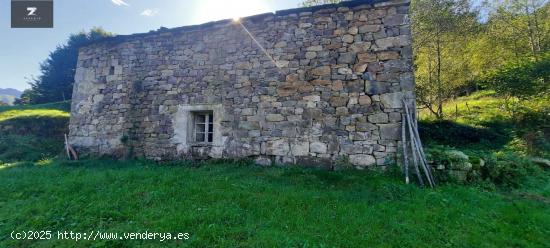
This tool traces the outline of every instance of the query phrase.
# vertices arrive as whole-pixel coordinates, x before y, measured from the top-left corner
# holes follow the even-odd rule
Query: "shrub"
[[[512,117],[516,118],[517,113],[525,112],[526,106],[531,100],[543,97],[550,91],[550,52],[537,60],[526,60],[510,63],[503,66],[497,70],[491,72],[486,75],[483,81],[486,86],[496,91],[497,94],[503,97],[506,109]]]
[[[508,187],[517,187],[524,183],[528,177],[536,176],[541,174],[541,169],[527,158],[510,152],[483,153],[469,156],[453,148],[442,146],[432,146],[426,150],[429,163],[434,167],[434,175],[438,183],[444,183],[448,182],[457,183],[467,183],[481,185],[485,188],[490,184],[497,186]]]
[[[498,185],[510,187],[518,187],[526,180],[528,176],[540,174],[541,172],[540,168],[526,158],[514,154],[512,153],[500,152],[491,154],[485,157],[485,166],[480,168],[481,178],[491,181]]]
[[[525,142],[528,153],[535,156],[550,157],[550,95],[547,96],[535,99],[527,103],[525,107],[525,111],[520,112],[517,116],[517,121],[518,133]]]
[[[527,152],[536,156],[549,157],[550,155],[550,129],[542,131],[541,130],[528,132],[522,136],[524,141],[525,139],[525,143],[527,150]]]
[[[526,60],[507,64],[496,70],[488,74],[485,78],[484,83],[490,88],[494,89],[499,94],[506,97],[516,97],[522,99],[529,98],[535,95],[548,91],[548,83],[550,79],[550,54],[547,54],[539,60]]]

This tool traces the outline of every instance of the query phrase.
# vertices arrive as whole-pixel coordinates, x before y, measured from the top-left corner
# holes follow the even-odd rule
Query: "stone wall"
[[[142,156],[150,159],[163,160],[199,157],[230,158],[252,157],[263,163],[282,163],[325,164],[338,160],[348,160],[359,168],[390,163],[395,157],[400,139],[402,100],[412,101],[414,84],[410,29],[408,17],[409,0],[385,1],[346,1],[340,4],[288,10],[244,18],[237,22],[229,20],[172,29],[160,29],[154,32],[109,38],[81,49],[75,79],[70,126],[70,142],[81,153],[122,156]],[[208,145],[195,145],[189,138],[189,114],[195,110],[209,110],[214,112],[214,141]]]

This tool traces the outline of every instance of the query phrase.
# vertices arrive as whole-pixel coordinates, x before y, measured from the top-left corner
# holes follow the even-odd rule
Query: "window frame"
[[[213,111],[204,110],[206,111],[192,111],[191,113],[193,117],[192,120],[193,120],[192,125],[193,125],[192,132],[193,130],[192,136],[193,138],[192,143],[196,144],[211,145],[214,141],[214,115]],[[204,130],[198,130],[199,125],[204,125]],[[204,120],[199,123],[199,117],[204,117]],[[202,135],[202,141],[198,139]]]

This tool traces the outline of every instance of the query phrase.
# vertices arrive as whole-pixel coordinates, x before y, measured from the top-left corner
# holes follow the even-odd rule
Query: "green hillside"
[[[538,156],[550,159],[550,102],[547,98],[530,102],[529,111],[517,114],[516,118],[512,118],[510,114],[505,111],[503,99],[497,97],[493,91],[480,91],[471,95],[457,98],[444,104],[444,112],[448,114],[444,120],[437,120],[426,110],[420,111],[421,129],[422,137],[429,144],[436,144],[456,147],[469,152],[512,152],[526,156]]]
[[[63,134],[68,132],[68,127],[70,102],[60,102],[40,105],[8,106],[0,106],[0,162],[27,161],[36,161],[43,159],[50,158],[62,152],[64,139]]]

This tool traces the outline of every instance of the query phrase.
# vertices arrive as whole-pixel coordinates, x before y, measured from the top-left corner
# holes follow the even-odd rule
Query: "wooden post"
[[[409,114],[405,100],[402,100],[403,104],[403,107],[405,110],[406,119],[408,123],[409,132],[411,148],[411,153],[413,161],[414,168],[417,175],[417,177],[421,186],[425,186],[419,169],[417,157],[415,151],[415,144],[413,136],[413,133],[411,129],[411,126]]]
[[[401,129],[402,135],[401,134],[402,139],[403,157],[403,163],[405,175],[405,180],[406,184],[409,184],[409,170],[408,157],[407,153],[409,152],[407,151],[406,138],[405,120],[406,120],[405,114],[402,114],[402,131]]]
[[[71,158],[69,148],[67,134],[64,134],[65,142],[65,146],[67,155],[69,160],[71,160]]]
[[[428,174],[433,186],[436,186],[435,181],[430,167],[427,161],[426,156],[424,152],[423,147],[419,133],[418,128],[418,124],[417,119],[418,121],[417,114],[413,112],[413,130],[415,133],[415,137],[419,148],[420,156],[424,163],[426,167]]]
[[[408,126],[410,137],[412,150],[412,154],[415,166],[415,169],[418,174],[420,173],[418,169],[417,158],[418,153],[419,161],[428,181],[428,184],[432,187],[434,187],[430,171],[423,155],[421,144],[418,140],[416,136],[417,132],[413,131],[413,126],[415,126],[412,121],[408,108],[404,100],[403,99],[403,104],[407,118]],[[417,175],[419,176],[419,181],[422,181],[421,175]],[[423,185],[423,181],[421,184]]]

